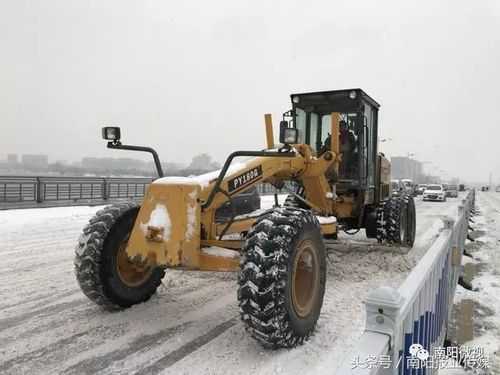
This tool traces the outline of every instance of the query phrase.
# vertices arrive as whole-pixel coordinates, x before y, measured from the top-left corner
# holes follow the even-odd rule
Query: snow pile
[[[202,248],[202,252],[208,255],[229,258],[238,258],[239,256],[239,252],[237,251],[215,246],[209,246],[211,247],[206,247]]]
[[[221,171],[221,169],[214,171],[210,172],[200,175],[196,176],[184,177],[166,177],[160,178],[154,181],[153,184],[182,184],[197,185],[202,188],[206,188],[209,184],[215,181],[219,175]],[[225,176],[227,177],[239,172],[243,172],[247,167],[247,162],[240,162],[238,163],[232,163],[228,169]]]
[[[336,217],[332,216],[328,217],[320,216],[316,216],[320,224],[333,224],[337,222]]]
[[[163,241],[167,242],[169,240],[171,231],[171,221],[166,206],[162,204],[157,204],[151,213],[149,221],[146,223],[141,223],[140,228],[146,236],[148,232],[148,227],[153,227],[163,229],[162,233],[159,234]]]
[[[479,233],[474,242],[467,242],[467,251],[473,255],[473,259],[463,256],[463,264],[472,263],[479,267],[479,273],[472,281],[472,286],[477,291],[470,291],[458,286],[453,303],[458,304],[465,299],[474,301],[476,305],[475,310],[481,317],[473,316],[475,338],[471,341],[464,344],[464,346],[484,349],[485,354],[489,355],[491,373],[500,373],[500,254],[498,245],[500,241],[500,198],[492,193],[478,193],[477,203],[483,215],[474,217],[474,233]]]
[[[189,194],[189,196],[191,199],[191,204],[187,204],[187,222],[186,226],[185,239],[187,240],[191,240],[193,236],[195,231],[196,219],[196,204],[197,192],[196,190]]]
[[[157,179],[151,183],[153,183],[153,184],[174,185],[200,185],[198,181],[194,178],[190,177],[172,176],[167,176],[169,177],[164,177]]]

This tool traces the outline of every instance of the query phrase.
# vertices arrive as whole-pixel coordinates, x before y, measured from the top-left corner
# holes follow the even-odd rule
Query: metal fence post
[[[457,245],[460,249],[460,251],[464,251],[464,247],[465,239],[467,235],[468,224],[467,213],[466,207],[463,205],[459,205],[458,208],[458,220],[461,221],[461,227],[459,228]]]
[[[442,219],[444,225],[444,229],[453,230],[453,228],[455,221],[453,218],[449,217],[446,217]]]
[[[381,333],[389,336],[390,340],[390,344],[391,352],[395,345],[395,340],[399,340],[401,335],[399,331],[401,326],[399,311],[404,301],[404,297],[399,294],[398,290],[391,287],[379,287],[370,293],[367,297],[365,302],[366,310],[366,331]]]
[[[102,196],[103,200],[107,200],[108,199],[107,184],[107,179],[105,178],[103,178],[102,189]]]
[[[41,203],[43,202],[42,191],[42,182],[40,178],[41,177],[36,177],[36,196],[35,198],[37,203]]]

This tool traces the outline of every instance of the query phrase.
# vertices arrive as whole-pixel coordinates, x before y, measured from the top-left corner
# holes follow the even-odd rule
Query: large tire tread
[[[394,195],[389,199],[381,203],[377,212],[377,238],[379,242],[385,242],[389,244],[400,245],[412,248],[415,240],[416,224],[416,215],[415,205],[413,197],[408,194]],[[402,219],[406,224],[404,238],[402,238],[401,229]]]
[[[115,227],[125,215],[136,215],[140,206],[133,202],[124,202],[111,205],[99,210],[84,229],[78,241],[75,251],[74,267],[76,278],[81,289],[86,296],[95,303],[107,310],[118,310],[136,303],[145,301],[153,295],[160,284],[165,273],[164,269],[158,267],[154,270],[149,282],[149,289],[137,300],[126,300],[115,295],[108,285],[109,270],[105,269],[105,260],[108,236],[115,230]]]
[[[310,211],[289,207],[279,207],[261,216],[249,232],[245,244],[241,262],[241,270],[239,278],[238,298],[241,318],[250,334],[267,348],[292,347],[300,344],[310,336],[314,329],[323,300],[326,271],[325,252],[318,221]],[[292,316],[287,301],[287,289],[290,267],[291,253],[295,243],[304,231],[312,231],[314,240],[319,248],[322,255],[320,259],[320,287],[319,291],[317,315],[310,317],[302,328]]]

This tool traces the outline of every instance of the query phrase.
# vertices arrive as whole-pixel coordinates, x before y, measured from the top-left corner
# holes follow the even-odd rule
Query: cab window
[[[298,130],[298,144],[302,144],[306,143],[306,112],[300,108],[296,108],[295,115],[296,115],[295,120],[295,126]]]

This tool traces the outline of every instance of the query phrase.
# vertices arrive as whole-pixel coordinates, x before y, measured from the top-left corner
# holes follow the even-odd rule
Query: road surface
[[[156,295],[150,301],[121,312],[104,312],[88,300],[80,291],[73,273],[73,249],[82,228],[99,207],[65,207],[0,211],[0,254],[3,260],[0,267],[0,374],[109,374],[116,373],[139,374],[218,374],[227,373],[250,374],[302,374],[305,370],[335,374],[335,368],[324,368],[323,362],[338,363],[361,335],[364,325],[364,296],[379,285],[397,286],[425,252],[442,227],[441,217],[456,215],[460,198],[442,203],[417,201],[417,240],[412,251],[380,246],[361,235],[340,237],[328,244],[328,280],[324,304],[316,333],[305,345],[291,350],[266,351],[246,334],[239,319],[236,298],[236,274],[168,271]]]

